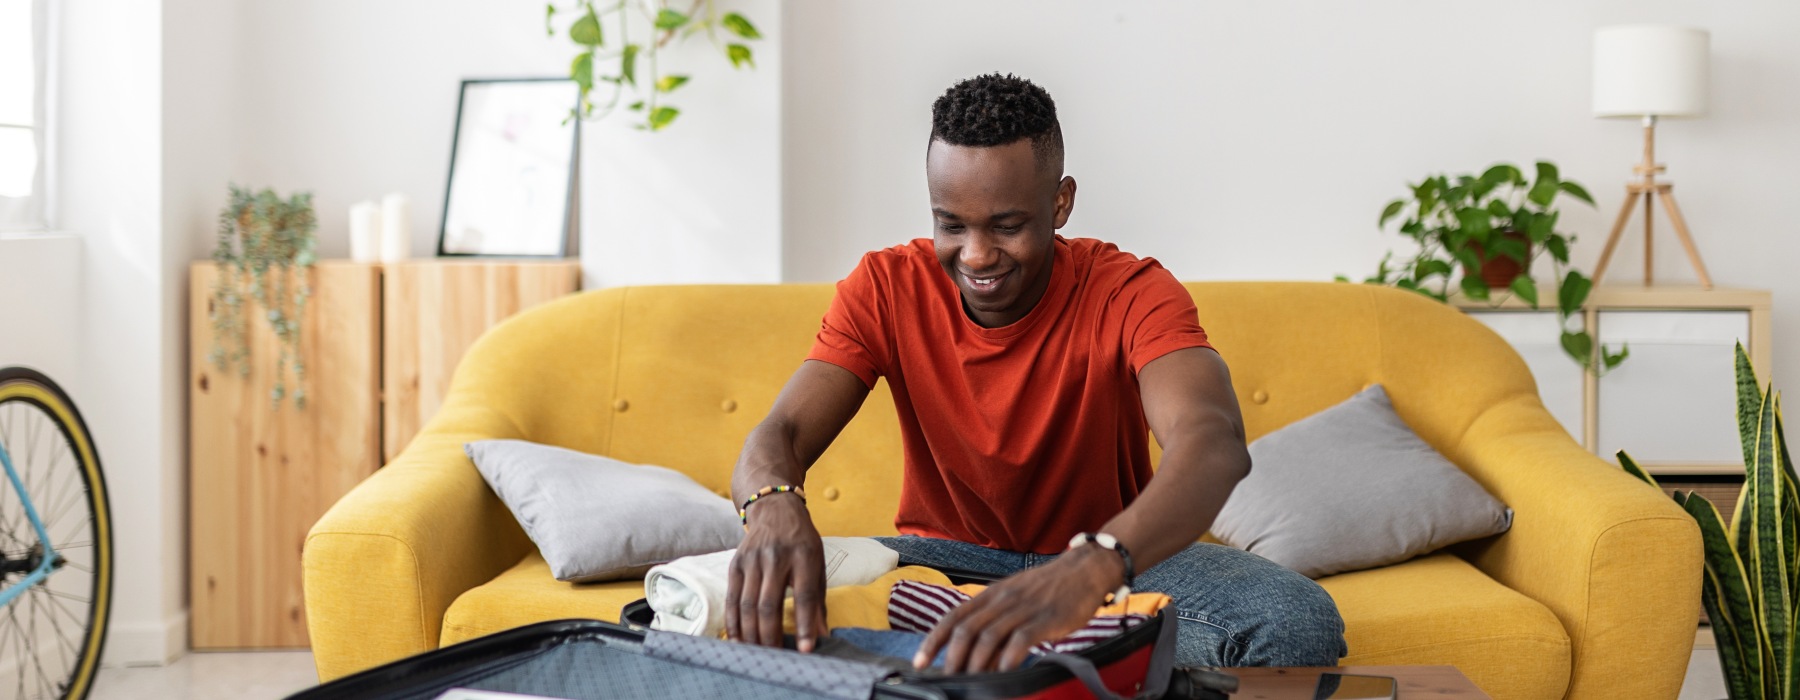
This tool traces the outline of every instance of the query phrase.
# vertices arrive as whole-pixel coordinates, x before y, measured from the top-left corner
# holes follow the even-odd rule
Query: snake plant
[[[1702,534],[1704,558],[1703,603],[1710,620],[1723,673],[1731,700],[1784,700],[1800,698],[1800,590],[1800,566],[1796,545],[1800,543],[1800,484],[1786,446],[1780,411],[1780,398],[1771,385],[1760,391],[1751,363],[1740,343],[1735,360],[1739,428],[1747,476],[1728,530],[1714,504],[1694,494],[1677,492],[1674,499],[1698,522]],[[1656,481],[1622,451],[1618,455],[1622,467],[1655,487]]]

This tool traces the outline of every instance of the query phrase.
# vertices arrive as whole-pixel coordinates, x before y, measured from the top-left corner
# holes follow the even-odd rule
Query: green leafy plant
[[[310,193],[299,193],[285,200],[269,188],[256,192],[231,184],[228,203],[219,214],[217,244],[211,256],[219,271],[209,307],[215,345],[208,355],[215,366],[248,378],[250,370],[248,346],[249,318],[259,316],[266,319],[279,345],[271,398],[277,407],[288,394],[286,378],[291,373],[294,387],[291,394],[297,408],[304,408],[306,367],[300,350],[302,321],[310,291],[307,272],[315,260],[316,219]]]
[[[1418,245],[1412,259],[1397,263],[1391,250],[1364,283],[1394,286],[1448,302],[1454,290],[1467,298],[1497,305],[1513,294],[1533,308],[1539,308],[1540,291],[1530,272],[1533,263],[1547,251],[1553,263],[1552,278],[1561,328],[1560,345],[1568,355],[1586,369],[1600,375],[1616,367],[1630,355],[1628,346],[1616,352],[1596,347],[1592,335],[1580,327],[1571,330],[1570,320],[1578,314],[1592,288],[1592,281],[1569,264],[1569,249],[1576,237],[1555,230],[1561,213],[1554,204],[1562,194],[1593,206],[1594,201],[1585,188],[1573,181],[1562,179],[1555,164],[1543,160],[1535,164],[1535,179],[1528,180],[1517,166],[1505,163],[1494,164],[1481,174],[1433,175],[1410,187],[1412,197],[1393,200],[1383,208],[1378,225],[1383,228],[1399,217],[1398,232]]]
[[[655,132],[671,125],[681,113],[678,108],[665,102],[665,96],[688,83],[691,75],[661,73],[658,53],[671,43],[702,33],[735,68],[754,67],[753,51],[745,42],[761,39],[761,34],[750,20],[737,12],[718,13],[713,0],[696,0],[683,11],[670,8],[665,0],[578,0],[564,9],[553,3],[546,5],[546,32],[555,37],[557,15],[574,16],[565,33],[580,48],[569,69],[570,76],[580,87],[580,100],[573,116],[596,120],[606,117],[620,105],[628,88],[639,97],[625,108],[643,117],[639,127]],[[610,93],[603,99],[596,99],[596,91]],[[633,39],[633,32],[642,32],[641,39]]]
[[[1779,395],[1771,384],[1762,391],[1741,343],[1736,348],[1737,417],[1747,475],[1728,529],[1714,504],[1693,492],[1674,492],[1675,501],[1697,521],[1702,535],[1704,563],[1702,601],[1710,620],[1730,699],[1772,700],[1800,698],[1800,598],[1800,485],[1785,440]],[[1618,455],[1622,468],[1654,487],[1659,485],[1622,450]]]

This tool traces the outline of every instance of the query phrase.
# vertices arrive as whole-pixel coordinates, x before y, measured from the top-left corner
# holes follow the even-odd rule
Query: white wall
[[[1594,192],[1601,208],[1567,207],[1564,228],[1579,235],[1574,261],[1591,271],[1640,151],[1641,132],[1635,122],[1592,119],[1589,104],[1591,32],[1600,25],[1641,22],[1687,23],[1712,30],[1713,110],[1707,119],[1663,122],[1658,147],[1712,276],[1719,285],[1774,289],[1778,376],[1800,376],[1800,353],[1783,345],[1800,325],[1800,248],[1785,208],[1800,145],[1800,94],[1791,89],[1800,67],[1800,5],[1774,0],[1715,3],[1610,0],[1590,2],[1427,3],[1410,0],[1293,3],[1051,0],[864,2],[789,0],[784,4],[784,279],[828,281],[846,274],[861,252],[930,233],[922,163],[931,101],[956,80],[989,71],[1016,72],[1044,85],[1056,98],[1067,144],[1067,171],[1080,182],[1075,213],[1064,234],[1111,239],[1127,250],[1158,258],[1183,279],[1329,279],[1338,272],[1360,278],[1404,239],[1374,226],[1382,206],[1427,172],[1479,170],[1495,160],[1551,159]],[[1677,283],[1696,279],[1666,225],[1656,239],[1657,281]],[[1641,225],[1615,257],[1607,280],[1626,283],[1642,277]]]
[[[683,111],[676,124],[654,135],[634,129],[624,120],[607,120],[589,126],[583,158],[583,281],[587,287],[659,283],[770,283],[782,281],[782,69],[783,12],[775,0],[721,3],[750,17],[765,38],[752,44],[757,69],[733,70],[725,58],[702,41],[680,47],[664,58],[665,71],[694,74],[694,81],[670,97]]]
[[[239,3],[228,0],[162,0],[163,62],[160,84],[162,109],[161,140],[162,318],[161,407],[160,426],[164,439],[164,477],[158,497],[162,507],[158,548],[165,587],[161,596],[165,636],[159,658],[148,652],[130,658],[114,654],[114,662],[160,662],[179,656],[187,648],[188,573],[187,551],[187,390],[189,345],[188,264],[211,253],[217,213],[226,200],[225,183],[232,178],[244,124],[234,116],[235,89],[242,76]]]
[[[107,647],[109,663],[159,663],[180,654],[185,627],[181,602],[180,524],[181,431],[171,431],[171,381],[180,382],[179,358],[172,356],[167,335],[175,331],[167,298],[174,279],[162,235],[162,4],[120,0],[62,4],[60,94],[60,227],[82,237],[82,302],[78,328],[79,390],[75,395],[102,454],[112,501],[116,571],[112,630]]]
[[[0,236],[0,366],[27,366],[48,374],[79,402],[85,393],[79,381],[79,336],[77,324],[81,307],[81,238],[57,234],[53,236]]]
[[[326,0],[304,3],[241,3],[236,28],[246,49],[239,52],[230,110],[239,130],[235,178],[242,183],[313,192],[320,216],[320,255],[341,258],[348,254],[348,208],[354,202],[399,190],[413,202],[412,253],[423,257],[436,251],[460,80],[564,75],[575,51],[566,36],[546,37],[541,6],[480,0],[367,2]],[[770,38],[759,43],[758,70],[733,74],[728,62],[693,42],[664,53],[665,71],[692,70],[696,79],[669,99],[685,110],[675,126],[655,136],[631,129],[618,119],[589,126],[584,136],[582,257],[587,285],[709,281],[778,281],[780,265],[779,52],[774,50],[780,17],[775,0],[736,3]]]

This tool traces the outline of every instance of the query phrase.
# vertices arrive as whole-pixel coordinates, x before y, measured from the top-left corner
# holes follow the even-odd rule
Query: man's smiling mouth
[[[1010,273],[1005,273],[983,277],[978,277],[964,273],[963,276],[965,280],[974,291],[981,292],[988,292],[992,291],[998,287]]]

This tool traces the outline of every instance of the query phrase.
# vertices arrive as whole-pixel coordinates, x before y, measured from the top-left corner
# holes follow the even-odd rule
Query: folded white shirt
[[[736,550],[727,550],[709,554],[685,557],[650,568],[645,577],[646,597],[655,614],[651,627],[658,630],[713,637],[719,636],[725,631],[724,615],[729,566]],[[896,569],[898,565],[898,553],[870,538],[824,537],[823,542],[826,587],[865,585]]]

